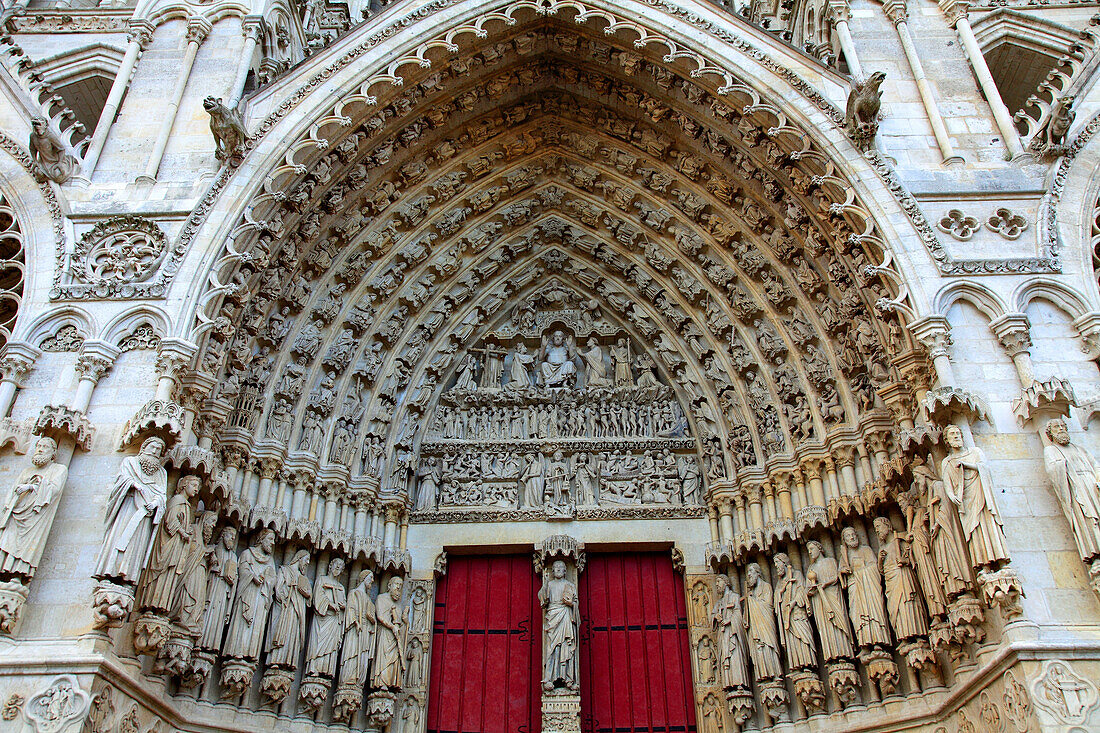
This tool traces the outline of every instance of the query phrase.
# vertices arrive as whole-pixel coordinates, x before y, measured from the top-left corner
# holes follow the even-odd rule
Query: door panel
[[[427,727],[428,733],[538,733],[540,713],[539,672],[541,665],[541,615],[537,599],[538,583],[529,554],[480,557],[450,556],[447,571],[437,587]]]
[[[696,731],[683,579],[674,569],[668,552],[646,553],[591,553],[579,580],[582,631],[580,655],[581,673],[582,730],[586,733],[684,733]]]

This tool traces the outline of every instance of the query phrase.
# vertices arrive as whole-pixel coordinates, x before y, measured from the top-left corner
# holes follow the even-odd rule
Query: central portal
[[[581,624],[580,660],[582,733],[667,733],[696,731],[683,578],[675,571],[668,551],[647,553],[589,553],[587,565],[579,577]]]

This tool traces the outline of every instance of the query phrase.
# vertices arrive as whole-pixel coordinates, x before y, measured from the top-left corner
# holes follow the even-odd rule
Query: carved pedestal
[[[308,675],[304,679],[299,690],[299,702],[304,710],[311,714],[324,705],[328,692],[332,680],[316,675]]]
[[[978,577],[986,603],[991,607],[999,606],[1003,617],[1006,622],[1012,621],[1023,615],[1020,600],[1024,595],[1020,579],[1011,567],[1005,567],[995,571],[985,571],[979,572]]]
[[[196,637],[176,626],[172,626],[168,640],[161,649],[158,656],[158,664],[162,666],[165,671],[176,676],[182,676],[188,672]]]
[[[133,628],[133,644],[135,651],[141,654],[157,655],[167,643],[171,634],[171,626],[169,618],[165,615],[156,611],[143,611],[135,622]]]
[[[760,698],[769,718],[774,722],[787,722],[789,718],[788,706],[789,702],[789,695],[782,679],[772,679],[760,683]]]
[[[860,677],[853,663],[843,660],[835,660],[827,662],[828,678],[829,686],[837,697],[843,708],[858,702],[858,694],[860,683]]]
[[[790,673],[789,677],[796,695],[808,714],[813,715],[823,711],[826,703],[824,687],[817,673],[809,670],[795,670]]]
[[[30,589],[19,580],[0,581],[0,633],[7,634],[12,634],[20,616],[21,610],[27,599]]]
[[[381,729],[387,726],[393,718],[396,705],[396,693],[384,690],[372,692],[368,700],[368,719],[371,724]]]
[[[560,691],[544,694],[542,700],[542,733],[581,733],[580,720],[581,707],[579,694]]]
[[[193,650],[187,672],[181,676],[181,686],[188,688],[201,688],[205,683],[213,669],[216,653],[212,650],[201,649]]]
[[[94,627],[98,630],[107,631],[121,626],[132,609],[134,601],[134,588],[130,585],[117,584],[108,580],[100,580],[93,591],[93,603]]]
[[[280,705],[289,693],[295,676],[295,668],[288,668],[281,665],[272,665],[266,669],[261,680],[261,692],[273,705]]]
[[[754,698],[749,690],[744,688],[738,688],[727,691],[726,698],[729,711],[738,725],[743,725],[752,717],[753,711],[753,702]]]
[[[354,684],[341,684],[336,690],[333,708],[333,717],[337,722],[349,723],[356,713],[363,705],[363,696],[361,686]]]
[[[860,659],[867,670],[868,676],[883,697],[891,696],[896,692],[899,681],[899,671],[890,653],[882,649],[874,649],[860,653]],[[872,689],[872,694],[876,690]]]
[[[222,695],[223,699],[231,700],[239,697],[250,687],[257,665],[256,659],[238,658],[227,658],[223,662],[221,677],[221,683],[223,688]]]
[[[980,601],[969,595],[963,595],[950,603],[948,616],[955,633],[955,638],[961,645],[970,642],[979,643],[985,639],[985,632],[982,626],[984,619],[983,607]]]

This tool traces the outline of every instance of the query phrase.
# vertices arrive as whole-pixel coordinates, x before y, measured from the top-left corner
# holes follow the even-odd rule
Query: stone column
[[[939,0],[939,4],[949,24],[955,28],[961,40],[968,59],[991,110],[996,124],[1005,142],[1010,155],[1014,159],[1024,154],[1024,150],[1010,113],[993,78],[968,20],[969,0]]]
[[[95,386],[111,367],[121,351],[117,346],[101,341],[94,341],[88,340],[83,343],[78,354],[75,367],[78,377],[78,383],[75,395],[71,398],[70,407],[79,412],[86,413],[88,409]]]
[[[36,361],[41,355],[41,350],[26,342],[8,342],[0,359],[0,418],[7,418],[14,403],[16,392],[32,369]]]
[[[536,545],[534,559],[536,572],[543,578],[538,598],[543,609],[542,690],[542,729],[544,733],[580,733],[579,604],[577,579],[585,564],[584,544],[567,535],[554,535],[546,538]],[[568,637],[570,627],[573,635],[573,643],[570,651],[566,645],[551,646],[548,640],[553,630],[555,638]]]
[[[1030,355],[1030,349],[1032,345],[1029,329],[1030,325],[1028,317],[1022,313],[1010,313],[1002,316],[989,324],[991,329],[1013,361],[1021,384],[1025,388],[1029,387],[1035,380]]]
[[[131,19],[127,46],[124,56],[96,125],[90,144],[84,158],[84,175],[90,179],[95,169],[124,95],[128,87],[137,61],[142,50],[151,40],[155,28],[152,23],[144,19]]]
[[[236,109],[240,103],[258,41],[264,30],[264,20],[262,16],[250,15],[242,17],[242,33],[245,37],[244,45],[226,106],[230,109]]]
[[[171,94],[166,100],[166,106],[157,113],[163,116],[157,138],[154,142],[151,156],[144,173],[138,178],[138,182],[154,183],[172,130],[178,109],[186,88],[192,68],[200,46],[212,28],[211,24],[205,17],[194,16],[189,19],[186,34],[188,44]]]
[[[887,0],[883,6],[887,16],[895,26],[907,60],[940,151],[944,164],[961,163],[963,159],[954,153],[942,116],[939,111],[929,82],[926,77],[912,38],[907,26],[908,15],[905,0]]]
[[[850,8],[847,0],[831,0],[828,4],[827,17],[836,32],[845,58],[854,81],[858,83],[863,80],[863,72],[849,28]]]

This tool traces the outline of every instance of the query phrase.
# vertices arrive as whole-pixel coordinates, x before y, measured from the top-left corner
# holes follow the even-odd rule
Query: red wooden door
[[[539,733],[540,719],[541,613],[537,598],[538,583],[529,554],[479,557],[449,556],[447,574],[440,580],[436,593],[427,725],[427,733]]]
[[[578,578],[582,629],[580,650],[582,723],[584,733],[666,733],[696,731],[683,577],[673,569],[669,552],[588,554],[588,564]]]

